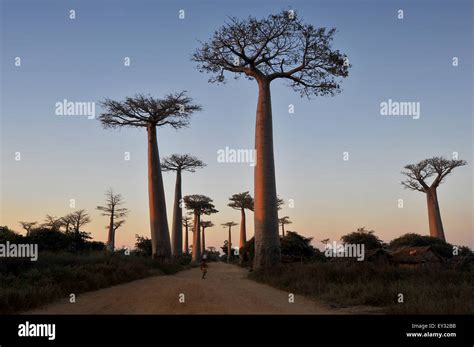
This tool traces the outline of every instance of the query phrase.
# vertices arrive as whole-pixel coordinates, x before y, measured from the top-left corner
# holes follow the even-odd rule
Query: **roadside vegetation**
[[[310,245],[311,239],[303,237],[291,231],[281,240],[283,264],[263,271],[258,270],[250,272],[249,277],[254,280],[286,291],[320,300],[334,307],[369,306],[377,312],[392,314],[472,314],[474,310],[474,258],[470,249],[466,247],[458,247],[458,255],[453,255],[453,246],[437,238],[412,234],[406,234],[385,244],[375,236],[373,232],[362,228],[357,231],[343,236],[340,241],[350,243],[363,243],[366,247],[366,255],[374,254],[383,255],[379,257],[370,257],[361,262],[346,258],[330,258]],[[422,249],[427,246],[442,257],[440,262],[402,263],[390,255],[407,248]],[[252,259],[253,248],[250,241],[244,250],[247,258]]]
[[[73,237],[69,237],[63,233],[46,229],[33,231],[30,236],[23,236],[4,228],[0,228],[0,244],[8,241],[18,243],[38,243],[39,247],[38,261],[32,261],[28,258],[0,258],[0,314],[7,314],[30,310],[62,298],[70,298],[71,293],[78,297],[83,293],[151,276],[173,274],[190,267],[190,256],[184,256],[165,262],[154,260],[149,257],[146,247],[150,248],[151,254],[151,242],[143,242],[144,238],[137,237],[136,249],[129,252],[125,250],[118,250],[114,253],[106,252],[104,243],[83,239],[79,241]]]

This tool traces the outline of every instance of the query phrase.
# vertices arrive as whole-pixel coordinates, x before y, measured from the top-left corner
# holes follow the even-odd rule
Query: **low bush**
[[[446,267],[438,266],[408,269],[385,265],[366,263],[323,263],[301,264],[296,263],[283,265],[264,271],[259,271],[248,274],[250,278],[284,290],[319,299],[341,307],[360,305],[379,306],[387,313],[398,314],[472,314],[474,310],[474,272],[458,271]],[[398,293],[404,293],[404,303],[398,303]]]

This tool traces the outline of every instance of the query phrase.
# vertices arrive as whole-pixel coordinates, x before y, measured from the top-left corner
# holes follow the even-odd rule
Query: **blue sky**
[[[149,235],[146,177],[146,132],[141,129],[103,130],[97,120],[81,116],[55,116],[55,103],[63,100],[96,102],[106,97],[120,99],[140,92],[158,96],[185,89],[204,109],[193,117],[189,128],[177,131],[165,128],[158,129],[159,154],[192,153],[209,164],[205,169],[183,176],[183,194],[202,193],[213,198],[220,213],[211,218],[216,225],[232,220],[239,222],[239,212],[226,207],[227,198],[234,193],[253,189],[253,169],[247,164],[217,163],[217,150],[227,147],[241,149],[253,148],[257,91],[255,81],[229,79],[226,85],[208,84],[208,75],[199,73],[190,58],[195,49],[223,24],[229,15],[263,17],[286,8],[296,9],[306,22],[338,29],[333,46],[348,54],[352,67],[339,96],[301,99],[280,80],[272,85],[277,189],[281,197],[294,200],[294,208],[285,207],[281,212],[294,222],[289,228],[319,240],[329,237],[335,239],[362,226],[373,229],[385,242],[407,232],[428,233],[426,201],[421,193],[404,190],[400,184],[402,166],[436,155],[450,157],[455,151],[471,165],[456,170],[439,189],[441,211],[448,241],[473,246],[472,189],[473,138],[472,1],[238,1],[20,1],[1,0],[1,92],[2,204],[0,223],[18,229],[18,220],[42,220],[46,213],[59,216],[70,212],[69,199],[76,198],[76,207],[88,210],[94,219],[87,229],[99,240],[106,240],[105,221],[94,208],[103,202],[103,192],[110,186],[123,195],[131,212],[129,219],[117,236],[118,245],[133,245],[134,234]],[[389,100],[421,102],[421,119],[380,116],[380,102]],[[171,218],[175,176],[164,172],[168,214]],[[227,235],[221,226],[207,230],[208,245],[220,246]],[[22,57],[22,67],[14,67],[14,57]],[[124,57],[131,57],[131,67],[123,66]],[[68,19],[70,9],[76,10],[76,20]],[[14,161],[14,152],[21,152],[22,161]],[[131,161],[123,161],[124,152],[131,152]],[[452,67],[452,57],[458,57],[460,66]],[[397,19],[398,9],[404,10],[404,20]],[[404,209],[397,208],[398,198],[404,199]],[[295,114],[288,114],[288,104],[294,104]],[[185,9],[185,19],[177,18],[180,9]],[[343,151],[349,152],[349,161],[342,161]],[[248,225],[252,236],[253,222]]]

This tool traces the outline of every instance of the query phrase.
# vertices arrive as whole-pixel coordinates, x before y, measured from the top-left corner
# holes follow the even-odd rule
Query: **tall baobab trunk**
[[[227,248],[228,252],[227,257],[227,262],[230,262],[230,258],[232,249],[231,242],[231,226],[229,226],[228,235],[228,244]]]
[[[256,116],[255,147],[257,160],[254,173],[254,188],[255,202],[254,206],[255,226],[255,250],[254,267],[257,269],[272,266],[279,263],[281,255],[278,226],[277,198],[276,189],[275,169],[273,147],[272,112],[271,105],[270,82],[262,78],[258,81],[259,91],[258,102]]]
[[[188,232],[188,225],[186,225],[185,228],[185,245],[184,252],[187,256],[189,253],[189,249]]]
[[[173,213],[172,230],[172,252],[174,256],[178,256],[182,255],[182,209],[181,205],[182,201],[181,180],[181,171],[177,170],[176,182],[175,189],[175,197]]]
[[[201,257],[201,248],[200,227],[200,214],[196,213],[194,213],[194,225],[193,242],[192,261],[200,261]]]
[[[282,237],[285,237],[285,232],[284,225],[282,222]]]
[[[205,252],[206,247],[205,240],[205,227],[203,227],[202,230],[202,254],[206,253]]]
[[[114,220],[114,209],[112,206],[112,209],[110,217],[109,231],[108,236],[107,246],[106,248],[108,252],[114,252],[115,239]]]
[[[148,186],[149,200],[150,218],[152,249],[152,258],[162,259],[171,257],[171,248],[166,209],[164,190],[158,148],[157,144],[156,129],[154,125],[147,126],[148,140]]]
[[[445,238],[438,201],[436,188],[432,188],[427,191],[427,195],[428,213],[429,222],[430,236],[438,238],[445,241]]]
[[[239,261],[241,265],[244,260],[244,255],[243,248],[245,247],[246,241],[246,219],[245,210],[243,207],[241,210],[241,214],[240,233],[239,254]]]

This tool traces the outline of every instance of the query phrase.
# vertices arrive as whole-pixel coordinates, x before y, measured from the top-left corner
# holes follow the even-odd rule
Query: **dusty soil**
[[[209,264],[209,271],[205,280],[201,279],[201,271],[197,268],[190,269],[170,276],[154,276],[132,282],[78,295],[75,303],[70,303],[68,299],[63,299],[57,302],[26,313],[31,314],[356,314],[371,313],[370,308],[362,307],[354,307],[346,309],[336,309],[324,304],[301,296],[295,295],[293,304],[288,302],[289,293],[247,279],[247,270],[239,267],[220,262]],[[184,294],[185,303],[180,302],[180,294]]]

